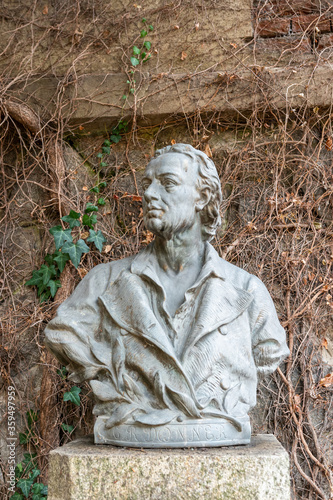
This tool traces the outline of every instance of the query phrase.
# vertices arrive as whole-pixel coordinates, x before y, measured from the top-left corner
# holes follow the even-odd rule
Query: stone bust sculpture
[[[289,352],[273,303],[266,288],[258,278],[220,258],[209,242],[220,223],[221,188],[215,165],[204,153],[184,144],[177,144],[160,149],[147,166],[144,177],[143,213],[146,227],[155,234],[155,240],[135,256],[97,266],[83,279],[74,292],[58,309],[57,315],[46,328],[46,345],[71,372],[71,379],[77,383],[88,379],[96,399],[95,443],[108,443],[122,446],[149,447],[219,446],[249,443],[251,434],[248,412],[256,403],[257,378],[273,372]]]

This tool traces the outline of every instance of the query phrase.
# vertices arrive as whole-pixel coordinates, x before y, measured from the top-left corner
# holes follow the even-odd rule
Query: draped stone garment
[[[220,258],[211,245],[206,243],[205,261],[197,280],[186,293],[184,302],[172,318],[165,307],[165,293],[158,277],[158,266],[153,242],[136,256],[97,266],[87,274],[70,297],[58,309],[57,315],[46,328],[46,344],[71,373],[70,378],[76,382],[89,380],[97,402],[94,411],[96,415],[108,416],[107,428],[129,421],[135,421],[147,425],[161,425],[176,419],[224,418],[235,424],[256,404],[257,377],[272,373],[289,353],[283,328],[279,323],[273,302],[263,283],[256,277]]]

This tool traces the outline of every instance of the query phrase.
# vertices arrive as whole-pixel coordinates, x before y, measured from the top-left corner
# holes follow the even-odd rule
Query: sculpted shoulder
[[[219,264],[220,270],[224,278],[237,288],[245,290],[250,293],[259,290],[266,290],[264,283],[256,276],[237,266],[219,257]]]
[[[121,271],[125,269],[127,270],[130,269],[132,261],[135,257],[135,255],[129,257],[97,265],[89,271],[87,275],[83,278],[82,282],[88,282],[86,281],[94,282],[94,285],[101,291],[105,289],[109,282],[115,280]]]

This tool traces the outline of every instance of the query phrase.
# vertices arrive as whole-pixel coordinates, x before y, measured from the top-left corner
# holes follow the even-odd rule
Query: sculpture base
[[[212,447],[242,445],[250,443],[251,435],[251,429],[248,415],[238,419],[240,424],[237,429],[235,424],[225,419],[205,419],[189,420],[181,422],[176,421],[168,424],[153,427],[139,424],[140,423],[121,424],[109,429],[104,426],[109,417],[99,416],[96,421],[94,429],[94,440],[95,444],[107,444],[125,447],[142,448],[177,448]]]
[[[273,435],[260,435],[251,437],[251,444],[244,446],[217,448],[147,450],[122,448],[110,446],[94,446],[92,437],[83,438],[56,449],[50,453],[49,486],[48,500],[172,500],[176,499],[187,500],[199,499],[204,500],[290,500],[289,462],[287,453]]]

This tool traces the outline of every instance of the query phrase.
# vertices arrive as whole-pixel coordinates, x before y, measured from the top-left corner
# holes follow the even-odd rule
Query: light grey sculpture
[[[155,240],[134,257],[99,265],[89,272],[70,297],[59,308],[57,314],[46,329],[46,345],[72,373],[70,377],[75,382],[89,380],[97,402],[93,412],[98,416],[95,425],[95,442],[134,447],[186,447],[217,446],[249,443],[251,434],[248,412],[256,403],[257,378],[273,372],[289,352],[273,303],[266,288],[258,278],[220,258],[209,242],[220,222],[221,187],[214,164],[205,154],[188,145],[177,144],[158,151],[147,167],[143,181],[144,190],[143,209],[146,227],[156,235]]]

